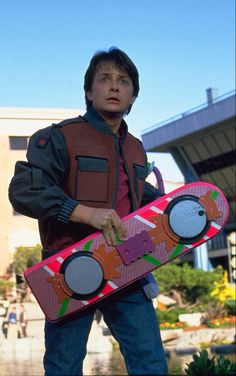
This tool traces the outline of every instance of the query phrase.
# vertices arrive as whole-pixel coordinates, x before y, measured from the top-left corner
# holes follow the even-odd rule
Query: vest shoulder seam
[[[77,123],[87,123],[85,119],[84,119],[80,116],[77,117],[64,120],[61,122],[57,124],[53,124],[53,126],[55,126],[61,128],[65,126],[71,125]]]

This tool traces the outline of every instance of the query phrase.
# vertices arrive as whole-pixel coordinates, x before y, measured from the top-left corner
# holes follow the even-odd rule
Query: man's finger
[[[121,240],[128,235],[128,232],[125,225],[124,224],[120,219],[118,216],[116,217],[112,217],[112,224],[114,228],[116,234],[120,240]]]
[[[112,234],[114,234],[114,231],[112,226],[111,223],[107,222],[105,226],[103,226],[102,231],[105,239],[108,245],[113,245],[113,238]]]
[[[116,232],[113,227],[111,222],[109,223],[108,224],[107,228],[108,232],[111,246],[112,245],[115,245],[116,243],[116,239],[115,232]]]
[[[110,236],[108,232],[107,231],[103,231],[103,235],[105,240],[108,245],[112,245],[111,242]]]
[[[128,236],[128,232],[126,227],[125,227],[124,223],[121,223],[121,225],[118,230],[117,233],[119,239],[122,240],[126,237]]]

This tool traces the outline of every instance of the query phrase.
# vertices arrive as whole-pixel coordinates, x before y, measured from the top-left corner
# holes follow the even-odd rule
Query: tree
[[[38,244],[34,247],[28,247],[20,246],[16,248],[13,259],[14,270],[16,274],[22,276],[25,270],[30,267],[41,261],[41,250],[42,248],[40,244]]]
[[[23,275],[26,269],[32,266],[41,261],[41,250],[42,248],[40,244],[38,244],[34,247],[27,247],[21,246],[17,247],[13,257],[13,263],[12,268],[14,271],[16,275],[16,283],[18,294],[20,294],[22,300],[26,300],[28,297],[28,291],[27,287],[28,287],[26,283]]]
[[[222,278],[224,271],[222,267],[219,267],[211,271],[204,271],[200,269],[195,269],[186,263],[181,266],[174,263],[170,263],[154,271],[153,273],[159,285],[161,293],[171,296],[176,300],[179,307],[186,305],[184,304],[208,303],[212,291],[214,287],[214,282],[222,280]]]
[[[8,280],[1,278],[0,279],[0,297],[4,298],[5,299],[6,299],[7,294],[11,292],[11,291],[14,286],[14,285],[13,281]]]

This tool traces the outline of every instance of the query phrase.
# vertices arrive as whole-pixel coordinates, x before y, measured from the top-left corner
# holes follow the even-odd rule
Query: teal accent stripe
[[[93,240],[89,240],[89,241],[85,243],[84,247],[84,251],[89,251],[92,244]]]
[[[63,302],[58,313],[58,316],[59,318],[64,316],[68,308],[68,307],[70,300],[71,299],[66,298]]]
[[[159,260],[150,255],[145,255],[142,257],[146,260],[144,261],[150,262],[150,263],[155,265],[158,266],[162,265],[162,262]]]
[[[178,244],[174,249],[169,258],[170,259],[177,257],[182,250],[183,250],[184,246],[183,244]]]
[[[219,193],[220,192],[215,191],[214,189],[211,194],[212,199],[215,200],[217,197]]]

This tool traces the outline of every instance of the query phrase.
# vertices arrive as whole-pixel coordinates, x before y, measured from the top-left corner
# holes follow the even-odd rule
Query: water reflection
[[[3,376],[43,376],[42,357],[43,357],[42,344],[35,339],[21,339],[14,342],[6,341],[8,340],[1,341],[0,348],[0,375]],[[84,375],[98,376],[115,375],[123,376],[127,374],[123,359],[119,351],[114,351],[99,353],[89,353],[86,358],[84,365]],[[176,355],[175,351],[171,351],[167,357],[169,371],[168,375],[185,375],[186,364],[192,362],[192,354]],[[235,362],[235,355],[232,354],[224,356]],[[213,356],[212,355],[209,351],[209,356]]]
[[[117,375],[121,376],[122,375],[127,375],[127,372],[124,363],[123,359],[119,351],[115,350],[108,354],[88,354],[87,358],[84,365],[84,375],[110,375],[114,376]]]
[[[42,360],[43,353],[42,353],[41,349],[37,349],[37,343],[32,347],[32,342],[28,339],[21,339],[15,341],[5,340],[1,341],[0,351],[0,376],[13,376],[17,375],[22,376],[39,376],[43,375]]]
[[[104,353],[100,360],[96,353],[96,355],[91,363],[92,365],[90,372],[90,375],[118,375],[122,376],[123,375],[128,375],[125,367],[123,359],[119,351],[113,351],[108,359],[104,360]],[[188,363],[190,363],[193,359],[192,354],[177,355],[174,351],[167,356],[168,368],[168,375],[186,375],[185,371]],[[227,358],[234,362],[235,362],[235,355],[229,354],[224,357]],[[215,354],[211,354],[208,349],[209,357],[211,357]]]
[[[17,375],[32,376],[42,376],[43,374],[42,359],[43,353],[35,348],[33,351],[29,351],[29,347],[25,346],[22,341],[18,341],[18,343],[10,347],[8,343],[8,350],[0,353],[0,376],[13,376]],[[106,375],[127,375],[127,373],[122,356],[118,350],[107,353],[96,353],[87,355],[84,365],[84,375],[95,375],[93,376]],[[183,374],[186,367],[186,363],[192,361],[192,355],[180,356],[176,356],[172,355],[167,357],[169,368],[169,374],[174,375],[178,375]]]
[[[89,355],[91,362],[91,367],[89,375],[104,375],[102,376],[109,375],[117,375],[122,376],[127,374],[123,359],[119,351],[115,350],[117,351],[113,351],[107,359],[104,359],[104,353],[101,357],[97,355],[99,354],[94,355],[94,360],[93,356]],[[184,369],[186,368],[186,364],[192,361],[192,355],[178,356],[177,357],[174,353],[166,357],[167,358],[169,373],[169,375],[180,375],[184,374]],[[85,376],[87,374],[85,368]]]

